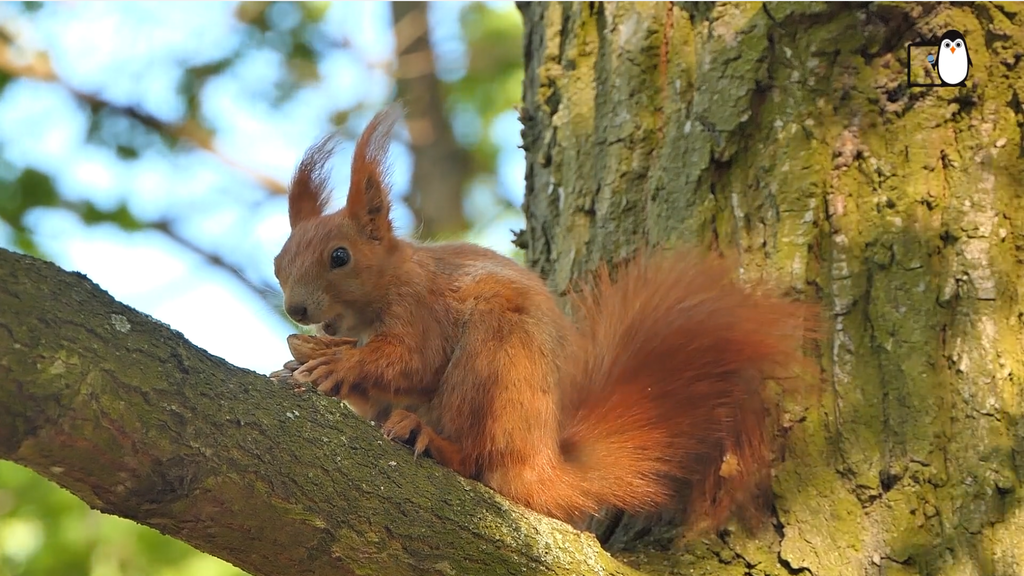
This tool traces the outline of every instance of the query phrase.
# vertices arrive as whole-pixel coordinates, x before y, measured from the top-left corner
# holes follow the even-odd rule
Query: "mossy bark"
[[[335,400],[311,392],[297,393],[263,376],[234,367],[190,344],[179,333],[119,303],[79,274],[70,274],[53,265],[0,249],[0,457],[26,466],[66,488],[100,511],[135,520],[230,562],[256,576],[423,575],[627,575],[636,574],[604,553],[594,538],[513,505],[487,489],[383,439],[379,431]]]
[[[526,230],[520,237],[529,262],[558,293],[599,262],[627,257],[641,246],[686,242],[740,256],[740,277],[753,282],[767,282],[822,303],[830,330],[820,357],[826,386],[818,397],[787,399],[786,455],[775,469],[777,527],[748,537],[738,533],[677,545],[676,533],[654,530],[637,542],[635,518],[609,526],[609,546],[641,569],[699,574],[902,574],[953,575],[1024,574],[1024,422],[1024,308],[1024,164],[1022,160],[1024,7],[1015,4],[835,3],[590,3],[521,3],[526,29],[523,135],[527,155]],[[966,88],[907,88],[906,45],[951,28],[964,32],[973,64]]]

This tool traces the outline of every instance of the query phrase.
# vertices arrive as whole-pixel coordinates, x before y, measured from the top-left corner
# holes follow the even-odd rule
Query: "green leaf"
[[[146,226],[135,217],[123,203],[113,210],[104,210],[97,208],[92,202],[87,202],[80,205],[80,209],[77,211],[84,223],[92,225],[103,223],[112,223],[127,231],[136,231],[144,229]]]

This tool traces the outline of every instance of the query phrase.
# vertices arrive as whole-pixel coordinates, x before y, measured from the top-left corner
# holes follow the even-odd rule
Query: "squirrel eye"
[[[330,262],[330,267],[334,269],[342,267],[348,264],[351,258],[349,251],[343,247],[338,247],[331,253]]]

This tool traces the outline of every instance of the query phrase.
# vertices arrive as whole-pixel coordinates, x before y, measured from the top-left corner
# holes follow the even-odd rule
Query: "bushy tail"
[[[790,377],[804,362],[802,351],[805,336],[813,335],[817,316],[808,305],[748,291],[731,279],[732,268],[724,261],[683,252],[673,252],[635,261],[619,270],[614,283],[606,270],[599,271],[594,283],[575,297],[580,342],[563,390],[562,417],[562,448],[570,476],[591,506],[611,506],[635,513],[668,505],[683,486],[688,490],[690,519],[718,525],[733,513],[758,511],[770,482],[771,447],[767,411],[762,386],[765,377]]]

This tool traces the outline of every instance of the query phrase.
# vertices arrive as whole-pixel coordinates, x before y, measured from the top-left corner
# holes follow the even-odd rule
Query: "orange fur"
[[[313,358],[294,374],[317,385],[322,392],[355,400],[362,413],[385,416],[384,433],[412,443],[444,465],[540,513],[577,522],[609,505],[637,513],[666,506],[685,488],[691,515],[717,525],[738,509],[756,507],[770,477],[770,427],[761,387],[763,379],[798,366],[811,310],[806,305],[756,293],[733,283],[727,263],[680,250],[646,255],[615,271],[599,270],[592,285],[575,294],[572,320],[563,314],[539,277],[503,255],[468,243],[418,244],[394,236],[389,218],[386,152],[397,109],[378,114],[356,144],[347,207],[326,215],[323,186],[293,186],[290,210],[293,231],[274,264],[287,303],[306,307],[309,322],[331,336],[356,338],[360,345]],[[319,144],[300,162],[294,183],[318,182],[329,156]],[[342,246],[352,255],[347,265],[330,269],[330,254]]]

